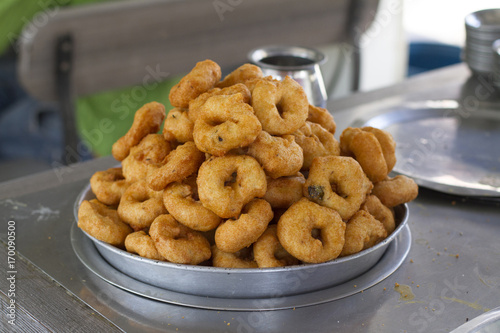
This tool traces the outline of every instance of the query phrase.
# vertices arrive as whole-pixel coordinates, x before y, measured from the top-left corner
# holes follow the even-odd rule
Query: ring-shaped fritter
[[[170,90],[169,99],[172,106],[180,108],[189,108],[189,102],[210,89],[214,87],[221,77],[221,70],[218,64],[211,60],[208,59],[203,61],[198,62],[192,70],[185,76]]]
[[[160,255],[170,262],[182,264],[196,265],[207,260],[211,257],[211,251],[209,241],[199,232],[193,230],[176,221],[172,215],[164,214],[157,217],[150,226],[149,233]]]
[[[240,216],[235,220],[230,219],[220,224],[217,228],[215,234],[215,243],[219,249],[225,252],[233,253],[251,245],[263,234],[273,217],[273,212],[271,206],[267,201],[260,199],[252,199],[243,209]]]
[[[304,196],[321,205],[334,209],[338,211],[343,220],[347,220],[358,211],[373,186],[363,171],[359,163],[351,157],[335,156],[316,157],[312,163],[309,174],[304,186]]]
[[[306,94],[301,86],[287,75],[284,80],[277,82],[263,79],[258,82],[252,92],[252,105],[258,118],[262,124],[262,128],[269,133],[273,135],[280,135],[291,134],[304,125],[307,118],[309,105]]]
[[[332,134],[325,129],[321,125],[307,121],[304,125],[293,134],[295,137],[295,142],[303,149],[303,163],[302,170],[307,170],[311,167],[312,162],[315,157],[335,155],[336,156],[340,155],[340,148],[339,143]]]
[[[218,215],[223,218],[237,218],[244,206],[254,198],[264,196],[266,191],[267,186],[266,175],[259,163],[253,157],[246,155],[230,155],[221,157],[213,157],[203,163],[199,169],[197,181],[199,197],[203,205]]]
[[[375,245],[387,237],[387,232],[381,222],[377,220],[370,214],[367,211],[361,210],[355,213],[347,223],[345,234],[345,244],[340,255],[341,257],[354,254],[371,247]]]
[[[254,157],[261,164],[265,171],[270,177],[275,178],[294,175],[301,170],[303,163],[303,152],[301,147],[296,143],[293,135],[285,135],[281,137],[277,136],[271,136],[268,132],[262,131],[248,148],[247,154]]]
[[[118,215],[116,210],[108,207],[102,203],[95,199],[89,201],[85,200],[81,202],[78,212],[78,227],[97,239],[118,247],[123,248],[126,236],[133,231],[130,226],[123,222]]]
[[[127,181],[134,182],[147,177],[148,170],[150,165],[155,165],[162,162],[171,151],[171,147],[161,134],[149,134],[141,140],[139,144],[131,148],[128,156],[122,161],[123,175]]]
[[[193,136],[194,141],[199,150],[217,156],[221,156],[233,149],[247,146],[253,142],[262,130],[259,120],[254,114],[251,106],[245,102],[242,94],[238,93],[231,95],[216,95],[211,97],[205,102],[201,108],[200,114],[195,122]]]
[[[122,168],[111,168],[107,170],[95,172],[90,179],[91,188],[97,199],[104,204],[112,206],[117,205],[120,201],[121,197],[131,183],[127,181],[124,177]]]
[[[147,181],[148,184],[153,190],[158,191],[162,190],[169,184],[176,181],[181,181],[197,171],[199,167],[205,159],[205,154],[198,150],[194,142],[190,141],[178,146],[177,146],[175,150],[171,151],[159,166],[155,165],[150,165],[148,170]]]
[[[118,214],[122,220],[131,226],[136,231],[144,229],[150,226],[154,219],[158,216],[167,212],[163,204],[163,191],[154,191],[149,188],[145,180],[141,180],[132,184],[123,195],[117,210]]]
[[[335,210],[321,206],[305,198],[303,198],[292,205],[281,217],[277,225],[277,233],[279,241],[288,253],[300,260],[307,263],[321,263],[337,258],[341,252],[344,245],[344,235],[346,226],[339,215]],[[314,237],[314,231],[319,231],[319,237]]]
[[[137,145],[146,135],[158,132],[165,117],[165,108],[162,104],[155,102],[151,102],[144,105],[135,113],[133,123],[131,127],[126,134],[115,142],[112,147],[112,155],[116,160],[121,161],[127,157],[132,147]]]
[[[207,208],[203,206],[197,197],[197,189],[192,187],[197,185],[194,183],[193,185],[179,182],[174,182],[167,186],[168,187],[164,190],[163,199],[164,204],[169,213],[179,222],[194,230],[203,231],[211,230],[217,227],[221,222],[221,218]]]
[[[281,267],[299,264],[299,260],[288,253],[281,244],[277,236],[277,225],[269,225],[268,227],[258,240],[254,243],[253,248],[254,259],[257,263],[259,268]]]

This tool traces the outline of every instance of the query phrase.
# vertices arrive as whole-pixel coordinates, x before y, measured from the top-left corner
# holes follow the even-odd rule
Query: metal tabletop
[[[500,205],[498,201],[455,196],[421,188],[418,198],[409,204],[409,226],[412,238],[410,252],[398,270],[381,282],[365,290],[352,286],[356,293],[344,298],[322,304],[285,310],[267,311],[228,311],[197,309],[160,302],[138,296],[108,284],[90,271],[79,261],[71,245],[70,232],[74,222],[73,203],[94,172],[113,166],[117,162],[108,157],[66,167],[58,166],[49,171],[0,184],[0,213],[2,217],[0,231],[2,277],[0,281],[1,320],[0,332],[120,332],[352,332],[449,332],[466,322],[500,305]],[[486,83],[472,76],[464,65],[457,65],[412,78],[398,85],[329,102],[328,108],[333,114],[338,126],[337,134],[357,120],[380,114],[395,106],[424,101],[453,100],[459,103],[471,103],[478,108],[486,106],[499,110],[497,94]]]

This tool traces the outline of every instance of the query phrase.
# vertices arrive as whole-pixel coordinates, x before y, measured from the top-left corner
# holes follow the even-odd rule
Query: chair
[[[277,0],[273,1],[263,0],[242,1],[238,0],[168,0],[148,0],[144,1],[117,1],[55,10],[48,15],[46,24],[37,27],[35,23],[25,29],[19,40],[20,55],[18,73],[21,83],[30,94],[41,101],[58,101],[64,125],[65,148],[75,150],[79,141],[75,126],[74,98],[112,89],[146,83],[150,79],[163,79],[167,76],[188,72],[197,61],[208,58],[214,60],[223,68],[233,68],[247,61],[247,52],[253,48],[269,44],[290,44],[314,47],[325,44],[346,43],[358,51],[355,31],[365,30],[373,19],[379,0]],[[357,89],[359,78],[359,52],[351,52],[354,75],[353,90]]]

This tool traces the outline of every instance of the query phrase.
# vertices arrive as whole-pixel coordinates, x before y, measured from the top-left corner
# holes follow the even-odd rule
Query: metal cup
[[[249,60],[261,68],[265,76],[270,75],[277,79],[281,80],[288,75],[300,84],[303,88],[308,98],[310,104],[322,107],[326,107],[327,94],[321,70],[319,65],[326,61],[325,55],[317,50],[305,47],[272,45],[255,49],[249,52],[248,56]]]

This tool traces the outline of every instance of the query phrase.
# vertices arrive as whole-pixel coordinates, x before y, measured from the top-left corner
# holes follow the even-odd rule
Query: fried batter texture
[[[97,200],[94,199],[89,201],[85,200],[81,202],[78,212],[78,227],[97,239],[123,249],[125,238],[133,231],[127,224],[122,221],[115,210],[108,207]]]
[[[90,180],[90,183],[92,191],[96,196],[99,201],[105,204],[110,206],[117,205],[120,201],[121,197],[125,191],[130,185],[131,183],[126,180],[123,175],[122,168],[111,168],[104,171],[98,171],[94,173]]]
[[[392,208],[401,204],[414,200],[418,195],[418,186],[413,179],[403,175],[398,175],[393,178],[388,178],[382,181],[375,184],[372,193],[373,195],[377,196],[384,205],[390,208]]]
[[[211,211],[202,205],[198,198],[198,192],[196,186],[196,182],[192,182],[192,184],[185,182],[174,182],[167,186],[163,195],[163,201],[165,206],[168,211],[177,221],[194,230],[203,231],[208,231],[216,228],[221,223],[221,218]]]
[[[285,135],[281,137],[271,135],[263,130],[249,147],[247,153],[255,158],[263,167],[266,172],[270,177],[275,178],[294,175],[301,170],[303,163],[303,153],[302,149],[295,141],[294,135]]]
[[[281,244],[277,236],[277,225],[269,225],[265,231],[253,245],[253,251],[254,259],[257,263],[259,268],[280,267],[289,266],[299,264],[299,260],[288,253]]]
[[[116,160],[121,161],[127,157],[130,151],[130,148],[138,144],[146,135],[158,132],[165,117],[165,108],[162,104],[155,102],[144,104],[135,114],[133,124],[126,134],[113,144],[112,149],[112,155]]]
[[[341,252],[345,242],[344,235],[346,226],[337,211],[326,207],[321,206],[305,198],[303,198],[292,205],[281,217],[277,225],[277,233],[279,241],[286,250],[296,258],[307,263],[321,263],[337,258]],[[318,228],[320,235],[317,239],[312,234]]]
[[[238,219],[234,220],[228,220],[222,223],[217,229],[215,235],[215,243],[219,249],[225,252],[233,253],[251,245],[261,236],[266,229],[268,224],[272,219],[274,214],[269,203],[261,199],[252,199],[244,208]]]
[[[242,65],[221,80],[221,68],[211,60],[200,61],[172,88],[168,96],[174,108],[166,116],[164,106],[156,102],[147,103],[136,111],[132,127],[113,145],[112,154],[122,166],[97,172],[90,178],[91,188],[97,199],[82,202],[78,214],[78,226],[91,236],[151,260],[159,260],[188,265],[211,265],[215,267],[269,269],[291,265],[321,263],[359,252],[380,242],[398,227],[394,207],[415,199],[418,194],[418,185],[406,176],[388,177],[396,162],[395,143],[390,133],[373,127],[347,128],[341,133],[339,142],[334,136],[337,126],[331,113],[326,109],[309,104],[303,88],[291,78],[277,79],[270,76],[264,77],[261,68],[251,64]]]
[[[231,156],[213,157],[203,163],[199,169],[197,181],[198,187],[199,197],[203,205],[218,215],[223,218],[237,218],[245,205],[253,199],[263,197],[265,194],[267,186],[266,176],[261,166],[253,157],[246,155],[229,155]]]
[[[201,108],[199,117],[195,121],[193,137],[196,146],[202,151],[217,156],[225,155],[230,150],[247,146],[252,143],[261,132],[262,127],[251,106],[245,102],[242,94],[238,93],[233,95],[218,95],[208,98]]]
[[[339,213],[343,220],[347,220],[359,210],[373,186],[364,173],[359,164],[353,158],[337,156],[328,156],[324,157],[318,157],[313,160],[308,176],[303,189],[304,196],[317,203],[323,206],[335,209]]]
[[[387,237],[387,232],[381,222],[377,221],[374,217],[364,210],[360,210],[348,221],[345,233],[345,244],[340,255],[341,256],[345,256],[354,254],[371,247],[377,244]]]
[[[347,127],[342,133],[340,139],[341,155],[354,157],[359,163],[370,180],[375,183],[385,179],[395,163],[395,144],[391,136],[388,132],[370,127],[358,128]]]
[[[212,61],[207,59],[196,64],[194,68],[175,85],[171,90],[169,96],[170,103],[175,107],[182,108],[189,108],[189,102],[210,89],[214,87],[221,77],[221,70],[218,64]]]
[[[157,217],[151,225],[149,232],[160,255],[169,261],[174,263],[196,265],[207,260],[211,257],[210,245],[207,239],[199,232],[193,230],[183,225],[174,219],[172,215],[164,214]]]
[[[132,233],[127,236],[125,240],[125,247],[128,252],[137,254],[142,257],[154,260],[165,260],[158,252],[151,237],[145,232],[141,230]]]
[[[266,80],[261,80],[257,82],[252,93],[252,105],[258,118],[262,124],[262,128],[270,134],[275,135],[280,135],[291,134],[301,127],[304,123],[308,116],[309,105],[306,94],[300,85],[290,77],[286,76],[284,80],[278,82]]]

